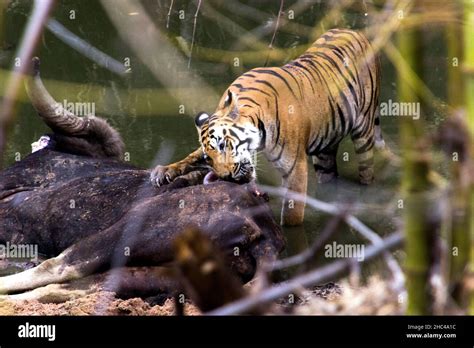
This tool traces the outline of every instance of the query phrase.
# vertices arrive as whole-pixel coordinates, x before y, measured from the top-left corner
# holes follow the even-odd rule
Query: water
[[[172,98],[169,90],[154,78],[147,68],[120,37],[99,2],[72,0],[58,1],[53,17],[75,34],[122,63],[129,57],[133,72],[124,78],[101,68],[66,45],[49,32],[44,32],[38,54],[42,60],[41,72],[52,95],[59,101],[63,100],[95,103],[97,114],[106,117],[122,134],[133,165],[150,168],[158,161],[163,164],[181,159],[198,146],[192,115],[179,115],[180,101]],[[206,1],[197,20],[194,51],[190,72],[201,77],[220,95],[231,81],[247,70],[265,64],[266,53],[256,58],[246,56],[238,67],[233,66],[234,61],[229,57],[216,54],[213,59],[202,58],[204,47],[220,50],[248,51],[252,50],[239,40],[242,36],[239,30],[265,29],[265,24],[271,26],[279,7],[279,1],[260,1],[257,10],[243,14],[231,6],[239,4],[235,1]],[[309,174],[309,195],[328,202],[351,202],[357,210],[357,216],[382,236],[396,230],[400,214],[397,204],[400,194],[399,188],[400,168],[377,155],[376,160],[376,182],[367,188],[357,184],[357,172],[355,161],[344,162],[341,155],[347,151],[351,159],[355,156],[352,145],[347,139],[338,150],[340,179],[324,185],[317,185],[314,171]],[[170,1],[142,1],[144,6],[159,30],[165,34],[179,47],[189,51],[193,28],[193,18],[196,8],[195,1],[175,1],[169,20],[169,29],[165,28]],[[30,144],[48,131],[23,95],[9,135],[4,161],[9,164],[27,155],[31,151]],[[445,97],[446,56],[441,28],[431,27],[424,32],[427,54],[425,60],[426,83],[433,93],[443,101]],[[289,255],[302,249],[317,236],[328,219],[326,215],[307,208],[304,226],[286,230]],[[6,47],[17,47],[29,10],[29,1],[13,1],[7,12],[6,35]],[[276,35],[275,46],[285,48],[288,56],[274,64],[281,65],[295,56],[299,46],[308,43],[310,30],[296,33],[281,29]],[[291,22],[301,24],[305,30],[313,28],[328,11],[328,1],[316,1]],[[386,56],[382,55],[382,86],[381,101],[396,100],[396,76],[394,68]],[[357,28],[363,25],[367,19],[363,9],[354,9],[326,24],[327,28],[341,26]],[[397,118],[384,117],[381,122],[385,140],[394,153],[399,153]],[[262,159],[258,171],[260,182],[277,186],[280,180],[275,171]],[[340,243],[365,243],[355,231],[345,228],[334,237]],[[431,129],[446,116],[430,111],[421,118],[427,130]],[[3,50],[0,59],[3,81],[6,69],[11,66],[13,50]],[[276,216],[280,214],[280,200],[273,197],[271,204]],[[231,21],[219,22],[212,18],[213,9]],[[178,85],[185,87],[190,83],[177,72],[175,78]],[[173,58],[169,57],[168,64],[159,68],[173,70]],[[271,30],[261,39],[266,46],[272,36]],[[285,7],[290,8],[297,2],[285,1]],[[253,6],[252,1],[241,2]],[[184,12],[185,19],[178,18]],[[73,10],[75,19],[70,18]]]

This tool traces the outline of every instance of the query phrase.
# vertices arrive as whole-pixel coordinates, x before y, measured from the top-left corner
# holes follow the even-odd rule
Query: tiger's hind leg
[[[358,164],[359,179],[360,183],[366,185],[372,183],[374,178],[374,163],[373,152],[375,137],[374,127],[370,127],[360,132],[354,131],[351,136],[355,149],[356,156]]]
[[[330,181],[338,176],[337,163],[336,159],[337,153],[337,147],[330,150],[322,152],[312,156],[313,165],[316,172],[317,176],[318,183],[326,183]]]

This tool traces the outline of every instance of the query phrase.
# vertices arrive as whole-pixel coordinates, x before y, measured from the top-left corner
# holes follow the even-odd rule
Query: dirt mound
[[[151,305],[140,298],[134,298],[123,300],[115,298],[114,293],[102,291],[62,303],[43,303],[33,300],[20,301],[4,300],[0,300],[0,315],[72,315],[105,315],[158,316],[166,316],[174,314],[174,300],[170,299],[166,300],[163,305]],[[200,314],[199,310],[193,305],[186,303],[184,307],[185,315],[196,315]]]

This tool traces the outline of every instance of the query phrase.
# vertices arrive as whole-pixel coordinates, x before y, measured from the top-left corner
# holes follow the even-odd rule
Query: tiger
[[[200,166],[208,166],[215,177],[240,183],[250,182],[256,179],[255,153],[263,152],[267,160],[277,168],[282,177],[282,186],[286,188],[281,215],[281,224],[285,226],[301,225],[304,220],[305,199],[294,200],[294,192],[306,198],[308,175],[308,163],[307,156],[311,156],[318,183],[325,183],[338,176],[336,156],[340,141],[350,134],[355,149],[360,184],[370,184],[374,178],[373,147],[384,148],[384,142],[381,131],[378,109],[380,82],[380,62],[368,40],[361,32],[345,29],[332,29],[323,34],[299,57],[280,67],[266,67],[254,68],[235,79],[222,96],[215,112],[211,115],[202,111],[194,118],[201,146],[181,161],[165,166],[156,166],[151,173],[151,181],[159,187]]]

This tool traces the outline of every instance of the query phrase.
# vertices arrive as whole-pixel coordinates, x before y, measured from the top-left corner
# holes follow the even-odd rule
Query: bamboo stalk
[[[463,288],[462,283],[467,265],[469,260],[469,235],[468,228],[469,224],[467,212],[469,199],[469,189],[466,185],[463,176],[465,163],[462,161],[452,161],[451,170],[451,184],[449,221],[445,221],[445,230],[446,238],[450,243],[450,249],[446,256],[448,274],[449,288],[452,296],[459,304],[463,304]],[[447,70],[448,74],[447,85],[447,92],[448,102],[453,108],[457,109],[463,106],[464,102],[464,97],[462,87],[463,80],[461,63],[463,55],[462,40],[458,40],[463,36],[461,22],[462,12],[458,2],[449,4],[450,9],[455,15],[452,21],[446,24],[445,36],[448,54],[448,59]],[[447,153],[448,160],[452,158],[453,154]],[[456,121],[454,113],[451,120]]]
[[[465,18],[464,23],[465,21],[464,48],[464,72],[466,75],[465,93],[466,101],[466,106],[468,114],[468,123],[470,127],[471,136],[474,132],[474,59],[474,41],[472,40],[474,33],[474,2],[467,0],[465,2],[465,12],[464,14]]]
[[[469,0],[465,0],[464,5],[464,21],[465,25],[464,30],[464,66],[463,66],[466,78],[465,79],[465,102],[467,113],[467,121],[472,140],[474,137],[474,42],[472,39],[474,36],[474,2]],[[469,306],[469,313],[474,315],[474,184],[472,179],[471,181],[470,196],[470,206],[468,212],[468,217],[470,224],[469,228],[470,238],[470,258],[468,278]],[[474,160],[472,156],[474,156],[474,149],[471,150],[471,160]],[[471,146],[474,147],[474,142],[471,140]]]
[[[449,281],[448,286],[449,291],[452,296],[460,306],[465,307],[466,303],[464,278],[469,260],[469,221],[468,217],[470,178],[471,174],[470,163],[470,136],[466,122],[466,116],[462,109],[460,109],[450,115],[443,123],[433,138],[445,154],[448,162],[452,162],[451,167],[451,181],[449,187],[449,203],[447,213],[443,222],[443,235],[448,242],[448,251],[443,259],[446,263],[443,268],[445,279]]]
[[[411,117],[403,117],[400,123],[401,146],[403,153],[403,165],[402,188],[404,199],[405,244],[406,258],[405,262],[406,282],[408,297],[407,314],[414,315],[430,314],[432,310],[432,296],[429,285],[429,277],[431,265],[432,235],[428,221],[428,208],[427,193],[431,187],[428,177],[430,160],[427,143],[419,140],[423,138],[420,128]],[[422,69],[421,32],[417,29],[411,28],[399,31],[397,35],[399,49],[401,54],[413,72],[420,77]],[[408,82],[410,78],[405,71],[398,71],[398,93],[400,102],[420,102],[419,91]]]
[[[469,234],[469,217],[468,213],[469,205],[469,192],[462,183],[462,164],[455,162],[452,167],[452,184],[453,188],[450,199],[450,209],[451,213],[450,231],[447,232],[451,234],[451,247],[449,251],[449,289],[451,289],[453,298],[460,304],[463,302],[462,285],[463,276],[467,265],[469,261],[469,251],[470,253],[469,243],[470,239]]]

